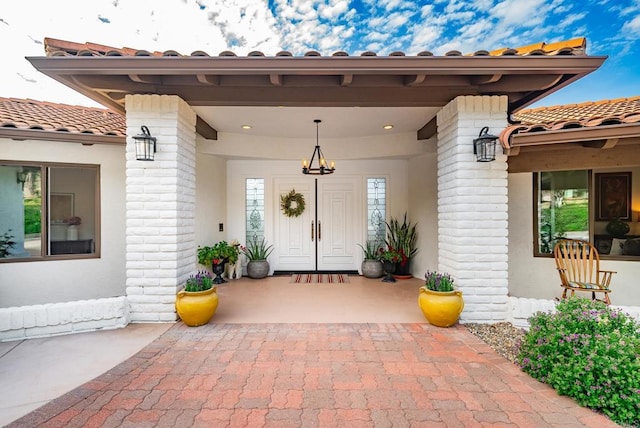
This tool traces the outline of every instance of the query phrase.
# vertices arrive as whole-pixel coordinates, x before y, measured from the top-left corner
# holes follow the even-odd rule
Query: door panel
[[[279,212],[275,215],[275,234],[276,240],[274,254],[275,263],[274,270],[304,271],[315,269],[315,243],[311,239],[311,223],[314,219],[315,207],[315,184],[312,180],[274,179],[275,197],[274,206]],[[299,217],[286,217],[280,209],[280,195],[289,193],[293,189],[304,196],[306,206],[304,211]]]
[[[358,231],[362,225],[358,209],[358,179],[341,178],[340,180],[318,180],[318,191],[319,211],[318,218],[318,270],[357,270],[359,261],[356,250],[359,237]]]
[[[305,178],[298,179],[274,178],[275,202],[278,212],[275,217],[275,231],[274,270],[287,271],[340,270],[357,270],[361,260],[359,255],[357,243],[362,240],[363,228],[363,209],[361,179],[356,177],[323,177],[318,179],[318,216],[316,220],[316,211],[315,178]],[[280,209],[280,195],[289,193],[292,188],[303,195],[306,203],[305,211],[298,217],[286,217]]]

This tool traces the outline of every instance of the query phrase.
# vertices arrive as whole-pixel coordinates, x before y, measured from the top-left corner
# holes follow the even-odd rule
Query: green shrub
[[[41,233],[41,198],[35,198],[31,199],[24,199],[24,234],[36,234]]]
[[[531,326],[519,348],[518,361],[522,369],[535,378],[552,386],[560,394],[574,398],[579,404],[602,412],[617,423],[635,425],[640,423],[640,324],[628,316],[600,302],[574,297],[558,303],[556,313],[538,313],[529,319]]]

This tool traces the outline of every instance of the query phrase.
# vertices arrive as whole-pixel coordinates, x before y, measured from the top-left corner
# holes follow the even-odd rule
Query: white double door
[[[274,184],[275,206],[280,207],[280,196],[288,193],[293,189],[304,196],[306,206],[304,212],[299,217],[286,217],[280,208],[275,218],[274,230],[276,239],[276,253],[274,270],[283,271],[352,271],[358,269],[361,259],[358,244],[361,240],[363,225],[363,202],[361,179],[356,177],[317,176],[298,179],[284,178],[276,178]]]

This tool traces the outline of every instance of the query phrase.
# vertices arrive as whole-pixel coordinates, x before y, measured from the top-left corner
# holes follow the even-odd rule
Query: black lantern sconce
[[[136,155],[136,159],[142,161],[154,161],[154,157],[156,150],[156,138],[151,136],[149,131],[146,126],[141,126],[142,134],[139,134],[133,137],[135,145]]]
[[[333,174],[335,171],[335,164],[332,160],[328,166],[319,145],[319,136],[318,131],[320,120],[315,118],[314,122],[316,125],[316,143],[314,151],[309,162],[305,159],[302,163],[302,173],[306,175],[322,175]],[[318,167],[314,167],[314,161],[317,158]]]
[[[474,153],[476,157],[477,162],[490,162],[495,160],[496,156],[496,142],[499,137],[488,133],[489,127],[483,127],[480,132],[478,138],[473,140],[474,148]]]
[[[29,173],[30,172],[26,171],[22,170],[23,171],[17,171],[16,175],[16,179],[17,183],[21,185],[22,189],[24,189],[25,182],[27,181],[27,177]]]

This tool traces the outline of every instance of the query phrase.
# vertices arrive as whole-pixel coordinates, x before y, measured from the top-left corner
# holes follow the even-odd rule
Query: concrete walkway
[[[10,422],[89,381],[127,359],[146,346],[170,328],[174,324],[137,324],[130,325],[123,329],[0,343],[0,426],[4,426]]]
[[[558,396],[550,387],[533,380],[461,326],[441,330],[426,323],[417,305],[417,290],[424,281],[416,279],[389,284],[352,276],[348,284],[292,284],[287,276],[256,281],[245,278],[218,287],[220,305],[214,319],[206,326],[191,329],[181,324],[136,324],[123,329],[0,344],[0,424],[19,427],[46,426],[201,426],[230,427],[345,426],[398,427],[549,426],[617,426],[604,417],[578,406],[573,400]]]

